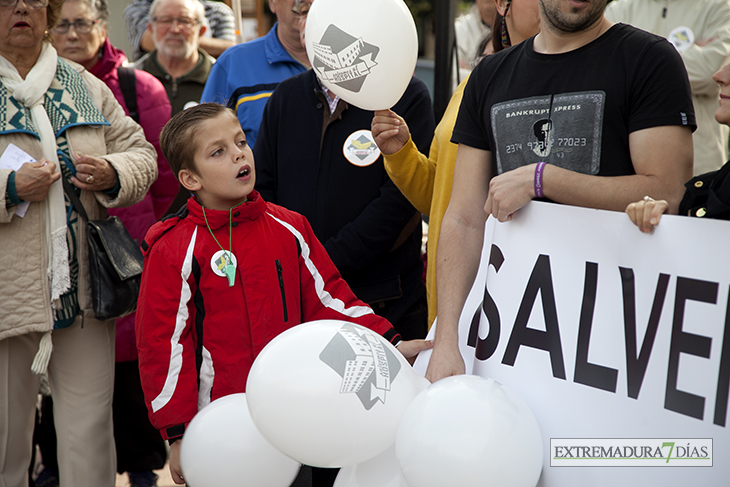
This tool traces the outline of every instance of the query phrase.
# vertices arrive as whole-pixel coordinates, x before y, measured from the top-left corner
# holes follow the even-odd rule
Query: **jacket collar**
[[[126,61],[126,57],[123,51],[114,47],[107,38],[100,49],[102,54],[98,62],[88,71],[92,74],[101,79],[105,78],[113,71],[120,66]]]
[[[196,82],[200,84],[205,84],[210,72],[215,59],[199,48],[198,50],[199,58],[195,66],[187,73],[177,79],[176,82],[187,81]],[[159,79],[165,78],[168,74],[160,64],[157,59],[157,50],[153,50],[141,58],[134,64],[141,67],[137,69],[143,69]]]
[[[206,208],[204,218],[202,207],[196,197],[191,197],[187,203],[187,207],[188,213],[187,218],[197,225],[206,226],[206,217],[209,227],[214,230],[229,225],[229,211],[217,210]],[[253,191],[248,197],[247,201],[233,208],[230,214],[230,222],[242,222],[253,221],[263,214],[266,208],[266,204],[257,191]]]
[[[265,52],[266,58],[269,64],[272,64],[280,62],[291,62],[301,64],[301,63],[293,58],[284,47],[279,39],[277,33],[278,23],[277,21],[267,34],[264,39]]]

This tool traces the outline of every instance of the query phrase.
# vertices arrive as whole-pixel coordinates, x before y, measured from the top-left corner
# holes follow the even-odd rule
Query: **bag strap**
[[[132,119],[139,124],[139,116],[137,103],[136,86],[136,77],[135,70],[131,68],[121,66],[117,68],[120,87],[128,110]]]
[[[62,175],[61,177],[64,189],[69,199],[79,215],[83,218],[82,219],[88,222],[89,220],[86,212],[84,207],[81,202],[79,196],[77,195],[73,185]]]

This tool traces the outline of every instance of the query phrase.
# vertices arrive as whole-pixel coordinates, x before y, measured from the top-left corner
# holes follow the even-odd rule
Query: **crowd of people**
[[[303,36],[312,0],[268,0],[276,21],[267,35],[236,45],[232,10],[222,2],[203,0],[133,0],[124,11],[132,52],[126,54],[109,41],[109,0],[0,0],[0,192],[0,270],[0,487],[113,487],[117,473],[127,473],[131,487],[156,486],[156,471],[168,463],[175,484],[185,483],[179,455],[185,429],[198,410],[221,396],[245,391],[247,374],[257,354],[277,333],[316,318],[356,322],[384,336],[408,359],[433,346],[426,377],[432,381],[465,372],[457,341],[459,315],[476,274],[487,216],[506,222],[533,199],[626,213],[642,232],[651,232],[665,212],[729,219],[730,181],[726,176],[730,113],[730,5],[728,0],[649,2],[637,0],[593,0],[476,0],[472,9],[456,20],[455,91],[442,119],[434,120],[429,91],[415,76],[391,110],[367,111],[335,95],[311,68]],[[86,222],[73,202],[79,198],[90,220],[118,216],[146,256],[136,313],[110,320],[97,320],[92,306]],[[293,487],[332,487],[338,470],[302,467]],[[427,251],[422,255],[423,223],[428,222]],[[373,146],[365,160],[350,149]],[[434,341],[424,338],[438,315]],[[23,164],[4,163],[9,151]]]

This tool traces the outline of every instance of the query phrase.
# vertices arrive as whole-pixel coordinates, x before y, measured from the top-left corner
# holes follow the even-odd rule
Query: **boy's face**
[[[231,113],[225,112],[200,124],[195,134],[194,141],[196,149],[194,154],[195,170],[181,169],[178,176],[182,185],[187,189],[196,193],[199,200],[205,207],[220,210],[227,210],[241,203],[254,190],[255,176],[253,155],[237,118]]]

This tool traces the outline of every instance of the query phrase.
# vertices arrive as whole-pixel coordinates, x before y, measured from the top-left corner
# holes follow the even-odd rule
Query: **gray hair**
[[[101,24],[106,25],[108,24],[109,16],[109,8],[107,0],[65,0],[64,3],[78,1],[85,3],[93,12],[96,19],[98,19]]]
[[[199,26],[205,25],[205,9],[203,4],[198,0],[187,0],[188,3],[193,7]],[[154,13],[157,7],[163,0],[153,0],[150,6],[149,11],[149,18],[151,22]]]

